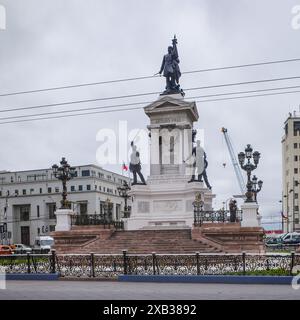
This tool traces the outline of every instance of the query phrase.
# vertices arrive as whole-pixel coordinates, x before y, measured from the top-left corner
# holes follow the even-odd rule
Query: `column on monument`
[[[150,131],[151,135],[150,154],[150,164],[151,162],[150,169],[150,175],[156,175],[160,174],[159,151],[159,129],[157,128],[152,128]]]
[[[185,128],[183,131],[184,136],[183,141],[183,159],[186,160],[192,153],[192,129],[190,128]],[[188,176],[192,175],[192,167],[190,166],[185,165],[184,174]],[[189,162],[190,164],[190,159]]]

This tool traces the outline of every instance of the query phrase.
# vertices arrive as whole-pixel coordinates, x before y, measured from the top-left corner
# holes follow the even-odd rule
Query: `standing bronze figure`
[[[184,97],[184,94],[182,89],[180,89],[179,79],[181,76],[179,65],[180,62],[179,59],[177,47],[177,39],[175,35],[172,41],[172,46],[168,46],[168,54],[164,55],[161,67],[159,72],[160,76],[162,73],[163,75],[166,79],[166,89],[162,94],[162,95],[178,93],[182,94]]]

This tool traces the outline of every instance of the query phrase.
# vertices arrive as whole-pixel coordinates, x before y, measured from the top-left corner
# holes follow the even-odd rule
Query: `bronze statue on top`
[[[177,48],[177,39],[175,35],[172,41],[173,45],[168,47],[168,54],[164,55],[161,67],[159,72],[160,76],[163,72],[163,76],[166,77],[166,89],[161,95],[173,94],[180,93],[184,97],[184,93],[182,89],[180,89],[179,80],[181,74],[179,66],[179,62],[180,64]]]

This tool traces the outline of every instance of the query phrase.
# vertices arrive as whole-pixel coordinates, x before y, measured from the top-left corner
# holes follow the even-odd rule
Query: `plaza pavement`
[[[89,299],[94,300],[157,300],[164,299],[168,300],[189,299],[240,299],[295,299],[300,300],[300,290],[295,290],[289,285],[267,285],[225,284],[167,283],[132,283],[112,281],[66,281],[62,280],[56,281],[28,281],[7,281],[7,288],[4,290],[0,290],[0,300],[20,300],[24,299],[33,300],[46,300],[50,299],[57,300]]]

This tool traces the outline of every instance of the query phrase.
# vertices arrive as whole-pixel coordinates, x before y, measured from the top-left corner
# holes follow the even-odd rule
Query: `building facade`
[[[290,113],[284,124],[284,136],[282,139],[282,159],[283,167],[282,174],[283,172],[282,205],[282,219],[284,232],[289,232],[300,231],[299,216],[299,205],[300,183],[300,115],[295,112],[292,114]]]
[[[55,178],[51,169],[44,169],[40,170],[36,170],[13,172],[4,171],[0,172],[0,226],[2,226],[0,231],[2,243],[22,243],[28,245],[33,245],[36,237],[46,235],[55,230],[56,221],[55,212],[60,205],[62,188],[61,182]],[[67,183],[68,199],[71,202],[72,208],[76,214],[84,215],[91,214],[104,214],[105,201],[110,200],[112,204],[111,216],[106,218],[112,221],[119,221],[122,217],[122,212],[124,209],[124,200],[119,195],[117,188],[122,185],[125,180],[129,184],[129,178],[103,169],[95,165],[84,165],[76,167],[75,177]]]

